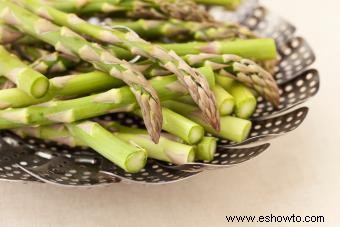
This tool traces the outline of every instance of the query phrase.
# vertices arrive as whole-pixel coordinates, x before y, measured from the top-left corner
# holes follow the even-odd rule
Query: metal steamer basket
[[[272,105],[260,98],[255,115],[253,117],[253,127],[249,138],[241,144],[235,144],[220,138],[215,158],[212,162],[195,163],[177,166],[153,160],[149,160],[145,168],[137,174],[128,174],[92,150],[83,148],[73,148],[52,142],[44,141],[32,138],[22,139],[6,131],[1,132],[0,145],[0,179],[8,181],[21,181],[47,183],[64,186],[79,187],[90,187],[121,182],[149,184],[158,184],[171,183],[186,179],[207,170],[231,167],[255,158],[269,148],[271,140],[287,133],[299,127],[308,114],[308,108],[302,106],[307,100],[317,94],[319,87],[319,78],[318,71],[309,67],[315,60],[315,56],[312,50],[304,38],[295,35],[296,28],[286,21],[270,12],[255,0],[247,0],[237,12],[227,12],[220,8],[211,8],[210,12],[219,20],[226,21],[235,21],[248,27],[260,36],[273,37],[277,42],[279,53],[279,63],[275,69],[275,77],[280,87],[281,97],[281,103],[278,109],[274,109]],[[143,127],[143,123],[140,118],[127,114],[120,113],[103,116],[107,120],[114,120],[132,127]]]

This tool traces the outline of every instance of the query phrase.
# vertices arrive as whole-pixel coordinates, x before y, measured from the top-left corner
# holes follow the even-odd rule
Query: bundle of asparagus
[[[22,137],[34,137],[68,145],[90,147],[126,171],[132,173],[139,172],[150,158],[179,165],[199,161],[212,161],[217,148],[218,137],[240,143],[247,138],[252,127],[251,117],[256,108],[258,95],[263,96],[276,107],[279,103],[279,90],[272,75],[259,65],[276,60],[276,46],[272,39],[258,38],[250,31],[236,24],[216,22],[200,4],[209,5],[221,5],[230,10],[237,8],[239,0],[185,0],[136,0],[84,1],[16,0],[12,1],[0,0],[0,85],[0,130],[10,130]],[[113,121],[101,120],[100,116],[118,112],[130,112],[143,118],[146,129],[132,128]],[[86,20],[95,17],[103,19],[103,24],[91,24]],[[136,61],[128,62],[137,55],[141,56]],[[118,25],[126,30],[109,27]]]

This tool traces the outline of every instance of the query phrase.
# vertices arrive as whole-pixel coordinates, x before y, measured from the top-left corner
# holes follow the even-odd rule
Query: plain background
[[[307,104],[311,110],[305,123],[297,130],[273,143],[270,151],[254,160],[235,168],[209,172],[177,184],[162,186],[148,186],[119,184],[98,189],[84,190],[86,189],[75,190],[40,184],[0,183],[0,226],[51,227],[134,226],[288,226],[290,225],[261,224],[230,224],[225,221],[225,215],[292,215],[324,215],[327,222],[323,224],[298,224],[290,226],[340,226],[339,208],[340,200],[339,160],[340,126],[340,2],[336,0],[313,1],[307,0],[262,0],[268,7],[293,22],[299,28],[298,33],[306,37],[316,52],[318,60],[315,66],[320,70],[322,81],[321,92]]]

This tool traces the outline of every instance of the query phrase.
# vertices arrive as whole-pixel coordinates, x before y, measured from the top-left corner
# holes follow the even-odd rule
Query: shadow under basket
[[[272,105],[260,97],[258,106],[253,118],[253,127],[248,139],[242,143],[236,144],[220,138],[214,160],[210,162],[195,163],[178,166],[172,165],[154,160],[149,160],[146,166],[141,172],[134,174],[127,173],[90,149],[80,148],[72,148],[52,142],[48,142],[32,138],[22,139],[9,132],[1,132],[0,145],[0,179],[10,181],[22,181],[48,183],[65,186],[78,187],[90,187],[122,182],[149,184],[158,184],[171,183],[189,178],[206,170],[231,167],[255,158],[269,148],[271,140],[298,128],[306,117],[309,109],[301,105],[318,93],[319,85],[319,75],[317,70],[308,68],[315,60],[315,55],[306,41],[301,37],[295,36],[295,27],[258,4],[257,0],[247,0],[237,12],[229,13],[220,8],[211,8],[211,13],[220,21],[235,21],[248,27],[261,36],[272,37],[277,41],[279,56],[279,62],[275,70],[275,78],[279,84],[281,95],[281,102],[278,109],[274,109]],[[128,114],[119,113],[103,116],[107,119],[115,120],[129,126],[143,126],[142,119]]]

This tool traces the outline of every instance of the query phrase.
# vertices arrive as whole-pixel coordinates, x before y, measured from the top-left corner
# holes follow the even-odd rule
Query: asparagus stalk
[[[124,140],[131,142],[136,143],[140,146],[146,149],[148,153],[148,157],[163,161],[170,162],[178,165],[187,163],[192,162],[195,160],[196,147],[183,144],[185,141],[176,136],[170,134],[162,133],[160,143],[156,145],[151,141],[147,138],[146,131],[142,129],[138,128],[132,128],[124,126],[116,122],[108,121],[98,121],[102,126],[113,132],[119,137]],[[134,136],[140,136],[136,141]]]
[[[203,41],[225,40],[242,39],[246,39],[255,38],[256,36],[247,28],[237,24],[225,23],[209,23],[189,21],[185,21],[173,19],[163,20],[149,20],[141,19],[134,21],[125,21],[113,20],[110,18],[105,20],[105,23],[111,26],[118,25],[124,26],[128,27],[133,30],[142,37],[147,39],[151,39],[168,38],[172,40],[186,41],[190,40]]]
[[[254,112],[256,110],[257,100],[256,96],[255,96],[253,91],[236,81],[230,78],[219,75],[216,75],[216,79],[217,83],[221,85],[221,86],[232,94],[235,100],[235,113],[238,117],[246,119],[250,117]]]
[[[84,1],[80,3],[76,0],[60,1],[46,0],[42,2],[63,11],[71,13],[84,14],[90,15],[98,13],[110,13],[123,14],[128,17],[135,18],[154,18],[158,19],[175,18],[192,21],[211,21],[212,19],[210,15],[205,10],[201,10],[193,1],[162,0],[125,0],[119,1],[115,0],[103,1],[105,0],[89,1]]]
[[[211,66],[205,66],[201,67],[197,69],[206,79],[208,83],[210,88],[213,88],[214,87],[216,83],[215,78],[215,74]]]
[[[270,62],[273,64],[272,60],[276,60],[277,56],[276,44],[274,40],[270,38],[256,38],[251,39],[225,40],[210,42],[198,42],[176,43],[172,43],[168,44],[160,43],[158,45],[163,48],[169,51],[172,50],[176,52],[176,54],[183,56],[183,55],[204,53],[221,54],[233,54],[238,55],[244,58],[248,58],[253,60],[260,61]],[[132,53],[121,48],[120,47],[112,46],[112,50],[117,57],[127,59],[134,57]],[[133,30],[135,26],[133,24],[129,25],[129,23],[139,23],[137,22],[126,22],[122,25],[128,24]],[[213,34],[216,32],[211,32],[211,38],[214,40],[218,39],[216,34]],[[17,37],[22,36],[22,32],[18,31]],[[194,31],[199,32],[195,29],[190,26]],[[151,34],[156,33],[151,30],[150,32]],[[194,22],[182,22],[185,23],[196,23]],[[197,23],[198,25],[203,26],[201,23]],[[151,26],[156,26],[152,24]]]
[[[162,129],[167,132],[178,137],[188,144],[196,144],[202,139],[204,135],[204,131],[203,127],[187,118],[167,108],[163,108],[162,110],[163,116],[163,122]],[[136,115],[140,115],[140,111],[135,111]]]
[[[25,46],[17,46],[15,50],[19,52],[19,55],[23,56],[33,62],[30,66],[31,68],[40,73],[46,75],[44,76],[52,75],[66,71],[66,70],[76,66],[79,64],[79,59],[70,59],[66,56],[64,56],[58,52],[50,53],[44,50],[33,47]],[[1,89],[5,89],[14,88],[15,84],[9,80],[4,77],[0,77],[1,81]],[[22,92],[17,92],[15,93],[11,92],[9,93],[15,95],[11,97],[15,98],[19,97],[14,94],[21,94],[27,96]],[[22,100],[10,100],[10,102],[18,103]],[[34,100],[34,97],[28,98],[24,97],[25,100]],[[20,105],[16,106],[15,105],[12,107],[21,107]],[[6,95],[4,96],[10,98],[11,96]],[[1,102],[4,97],[0,97]]]
[[[166,134],[162,133],[159,144],[154,144],[147,135],[147,133],[145,130],[138,128],[132,128],[124,126],[116,122],[108,121],[100,121],[99,123],[112,132],[114,132],[116,136],[127,142],[136,144],[146,149],[148,153],[148,157],[159,160],[173,163],[179,165],[188,163],[194,161],[196,148],[182,143],[185,142],[181,139],[173,140],[174,135]]]
[[[233,10],[237,9],[241,3],[241,0],[195,0],[195,2],[202,4],[209,5],[213,5],[222,6],[228,9]]]
[[[232,79],[232,78],[217,74],[215,74],[215,79],[217,84],[224,88],[225,90],[230,91],[231,87],[236,83],[236,80]]]
[[[56,73],[60,73],[77,65],[79,63],[74,61],[77,59],[70,60],[65,56],[57,52],[52,53],[50,54],[43,50],[29,47],[19,50],[28,53],[26,57],[35,62],[29,65],[34,70],[46,76],[49,75],[55,75]],[[21,89],[16,89],[16,91],[13,90],[4,92],[0,91],[0,103],[3,103],[5,99],[9,106],[14,107],[20,107],[41,102],[48,99],[38,99],[34,98],[21,91],[17,91]],[[14,83],[4,77],[0,77],[0,89],[8,89],[16,87]],[[18,100],[21,96],[23,100]],[[0,109],[4,108],[0,104]],[[27,101],[29,100],[36,100],[34,101]],[[49,96],[46,93],[45,96]],[[25,103],[23,104],[17,104],[19,103]]]
[[[123,85],[122,81],[112,77],[102,72],[98,71],[93,71],[95,72],[74,75],[70,75],[61,77],[56,77],[50,80],[50,88],[47,94],[43,97],[38,99],[30,96],[23,92],[19,89],[15,88],[0,90],[0,109],[24,107],[48,101],[54,98],[59,98],[80,96],[93,93],[100,92],[117,87],[121,86]]]
[[[164,119],[162,129],[172,134],[177,136],[182,139],[189,144],[195,144],[199,142],[203,137],[204,135],[204,131],[203,127],[196,123],[174,112],[169,109],[165,108],[163,108],[163,115]]]
[[[74,137],[95,150],[102,155],[126,171],[132,173],[138,172],[145,166],[147,158],[147,154],[145,150],[139,147],[133,146],[125,142],[118,138],[98,124],[98,123],[87,121],[80,123],[68,124],[67,126],[71,133],[73,137]]]
[[[195,54],[206,53],[222,55],[225,54],[232,54],[237,55],[241,57],[258,61],[277,59],[277,54],[276,45],[274,40],[270,38],[260,38],[254,39],[225,41],[203,42],[172,43],[160,45],[164,48],[169,50],[170,49],[174,51],[179,55],[182,56],[190,54]]]
[[[195,160],[195,147],[187,145],[176,142],[173,141],[161,136],[160,138],[159,145],[152,142],[147,134],[143,134],[115,133],[115,135],[122,140],[131,144],[136,144],[142,148],[146,149],[148,156],[149,157],[154,159],[172,163],[175,164],[180,165],[192,162]]]
[[[216,153],[217,143],[217,139],[214,137],[204,137],[201,141],[197,146],[196,155],[196,160],[205,161],[212,161],[214,158],[214,154]]]
[[[252,123],[251,121],[235,117],[229,116],[225,116],[221,117],[221,129],[218,133],[208,125],[206,123],[204,119],[198,109],[194,106],[186,104],[171,100],[163,101],[162,105],[186,117],[203,126],[205,130],[214,135],[230,140],[237,142],[243,142],[247,138],[249,134],[251,129]]]
[[[162,123],[161,109],[159,99],[155,91],[141,73],[133,68],[131,65],[124,61],[118,59],[98,45],[87,41],[82,37],[65,27],[59,27],[46,20],[41,18],[18,6],[7,1],[1,0],[0,5],[1,12],[0,17],[6,23],[34,37],[52,45],[59,51],[71,56],[77,56],[86,61],[91,63],[96,67],[101,70],[108,73],[112,76],[122,80],[129,85],[139,104],[142,110],[144,121],[149,132],[154,141],[158,141]]]
[[[230,90],[230,94],[234,97],[235,101],[235,113],[237,117],[241,118],[246,119],[250,118],[253,113],[255,112],[257,104],[257,100],[253,93],[250,91],[251,90],[238,82],[235,82],[233,86],[231,86]]]
[[[37,72],[19,60],[15,55],[11,54],[2,46],[0,46],[0,74],[4,75],[8,79],[15,83],[19,89],[25,92],[31,96],[37,98],[41,97],[47,93],[49,86],[49,82],[47,78],[43,75]]]
[[[219,116],[216,110],[216,105],[214,96],[208,85],[206,80],[203,75],[189,66],[178,56],[172,51],[168,51],[158,46],[152,44],[134,35],[134,33],[130,32],[125,33],[118,30],[110,29],[91,24],[73,14],[68,14],[47,5],[42,4],[40,0],[21,0],[20,2],[26,7],[32,11],[62,26],[65,26],[79,33],[87,35],[100,41],[115,45],[128,50],[134,54],[138,54],[151,59],[176,75],[183,84],[188,90],[193,99],[199,107],[211,125],[218,131],[219,120]],[[146,110],[142,109],[142,110],[145,115]],[[168,7],[172,8],[171,3]]]
[[[266,99],[271,102],[274,106],[278,106],[280,97],[278,85],[272,75],[266,71],[254,62],[250,60],[246,59],[242,59],[241,57],[234,55],[225,55],[203,54],[197,55],[189,55],[185,56],[187,62],[191,65],[195,66],[210,65],[214,70],[219,72],[219,75],[229,77],[234,79],[253,89]]]
[[[221,116],[224,116],[232,114],[234,110],[235,102],[234,97],[220,86],[219,85],[215,85],[215,86],[213,89],[213,91],[215,95],[218,108],[219,112]]]
[[[147,157],[179,165],[193,162],[195,158],[195,147],[170,140],[165,136],[161,136],[158,144],[155,144],[147,134],[147,131],[142,129],[136,129],[122,126],[115,122],[99,122],[101,126],[114,133],[116,137],[132,145],[141,147],[147,151]],[[56,125],[36,127],[31,127],[19,128],[12,131],[21,137],[31,137],[53,141],[73,147],[76,146],[88,146],[80,140],[75,139],[70,133],[64,124],[56,124]]]
[[[28,127],[24,127],[12,130],[14,133],[23,138],[28,137],[32,137],[40,139],[52,141],[70,146],[72,147],[77,146],[86,146],[86,144],[81,141],[82,140],[77,139],[72,136],[71,135],[64,124],[57,124],[48,126]]]
[[[189,64],[195,67],[203,66],[203,65],[212,67],[214,71],[218,73],[220,77],[223,76],[237,80],[245,85],[250,88],[254,89],[259,94],[269,101],[275,106],[279,106],[279,89],[272,75],[266,71],[254,62],[250,60],[241,58],[241,57],[234,55],[219,55],[202,53],[197,55],[187,55],[183,57]],[[156,68],[158,67],[154,65],[150,67],[152,69],[150,73],[154,75],[163,75],[167,73]]]
[[[109,113],[116,112],[133,111],[136,107],[136,100],[131,90],[127,87],[123,87],[118,89],[112,89],[106,92],[75,99],[62,101],[53,101],[35,106],[31,106],[24,108],[9,109],[0,111],[0,129],[7,129],[16,128],[29,125],[44,125],[56,123],[68,123],[102,115]],[[161,100],[174,99],[175,97],[188,95],[188,91],[176,80],[176,76],[169,76],[165,77],[159,77],[155,78],[150,81],[152,85],[157,91]]]
[[[210,70],[213,69],[220,72],[216,77],[216,79],[220,85],[230,93],[230,88],[237,80],[246,85],[260,94],[276,106],[279,104],[279,90],[277,85],[271,74],[267,72],[255,63],[246,59],[242,59],[237,56],[229,55],[225,55],[219,56],[207,54],[202,54],[198,55],[187,55],[186,58],[191,65],[202,66],[202,65],[211,66],[201,73],[214,73]],[[228,110],[232,109],[231,101],[231,97],[227,95],[217,96],[217,90],[212,88],[215,81],[212,81],[212,76],[210,81],[208,81],[210,86],[213,90],[214,94],[216,98],[221,97],[229,100],[226,104],[228,107],[222,113],[220,107],[224,105],[221,99],[217,100],[217,107],[222,115],[228,115]],[[153,68],[150,74],[165,74],[167,73]],[[180,97],[179,99],[185,98],[188,101],[188,97]],[[207,60],[204,64],[202,60]]]
[[[219,112],[221,116],[231,115],[233,113],[235,105],[235,101],[233,96],[220,86],[219,85],[215,85],[212,89],[216,98],[217,107]],[[190,96],[185,96],[181,97],[175,99],[186,104],[194,105],[194,103]]]

